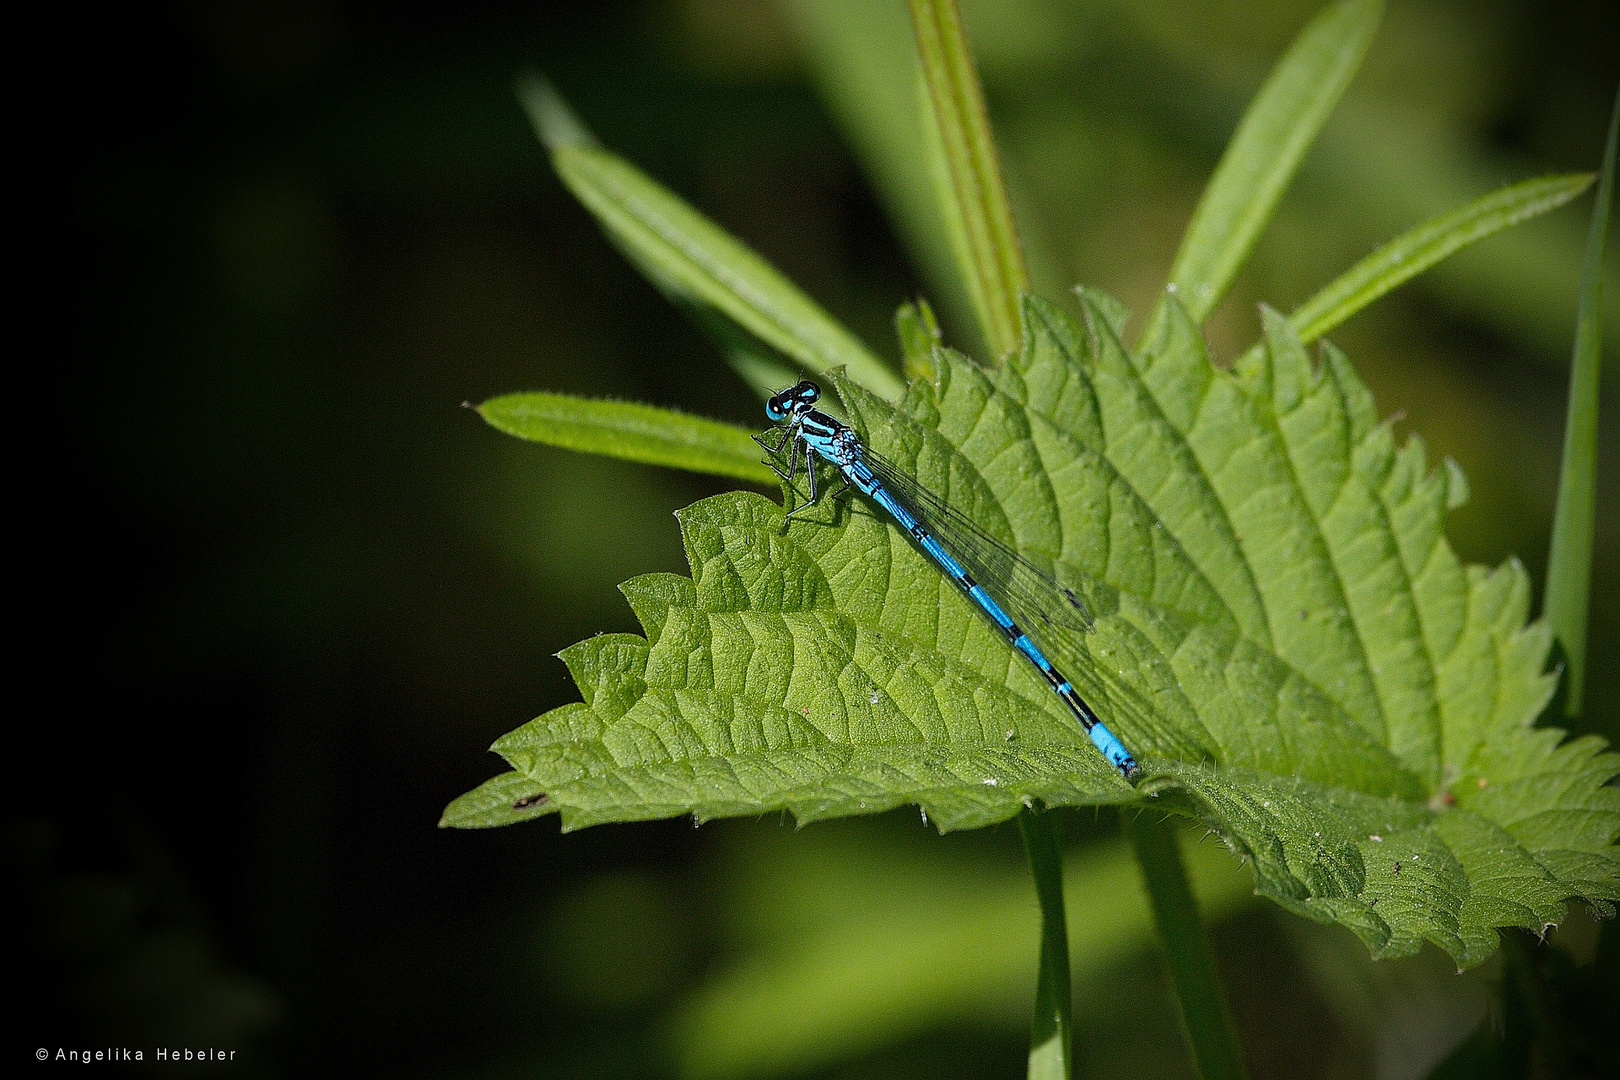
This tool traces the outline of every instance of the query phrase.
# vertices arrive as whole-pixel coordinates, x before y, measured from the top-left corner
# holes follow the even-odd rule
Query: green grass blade
[[[1303,31],[1269,77],[1242,120],[1194,214],[1171,273],[1170,283],[1195,321],[1201,322],[1225,294],[1307,151],[1358,68],[1382,16],[1382,0],[1341,0],[1318,15]]]
[[[1029,277],[1007,196],[978,77],[970,56],[956,0],[909,0],[931,115],[925,118],[937,135],[950,183],[943,213],[964,244],[958,256],[988,348],[998,357],[1017,349],[1020,341],[1019,296],[1029,289]]]
[[[1197,1069],[1203,1080],[1242,1080],[1248,1073],[1224,998],[1210,941],[1201,920],[1179,847],[1177,830],[1170,822],[1150,820],[1146,814],[1124,814],[1125,831],[1131,838],[1155,915],[1162,951]]]
[[[1584,173],[1536,178],[1494,191],[1450,212],[1412,228],[1374,251],[1295,310],[1287,319],[1304,344],[1312,342],[1388,292],[1460,250],[1505,229],[1562,205],[1588,189],[1595,175]],[[1256,360],[1261,346],[1257,343],[1240,364]]]
[[[1620,121],[1620,97],[1618,93],[1607,139],[1582,272],[1561,473],[1552,538],[1544,614],[1562,648],[1568,668],[1565,715],[1577,715],[1581,709],[1594,530],[1598,408],[1601,367],[1601,310],[1603,257],[1612,198]]]
[[[904,386],[894,372],[826,312],[761,257],[667,189],[618,156],[597,146],[548,82],[532,73],[518,80],[517,93],[565,185],[592,212],[613,240],[661,289],[718,312],[761,341],[815,374],[842,365],[855,380],[887,399],[899,398]]]
[[[778,480],[761,461],[761,451],[748,429],[667,409],[630,402],[582,399],[560,394],[533,392],[506,395],[486,400],[476,410],[491,426],[515,437],[576,451],[736,479],[769,487]]]

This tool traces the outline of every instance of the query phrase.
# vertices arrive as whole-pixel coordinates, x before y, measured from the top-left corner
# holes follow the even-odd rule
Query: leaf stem
[[[1537,956],[1538,945],[1532,942],[1530,933],[1519,928],[1508,928],[1500,934],[1504,963],[1504,1004],[1520,1013],[1515,1019],[1519,1025],[1517,1054],[1528,1058],[1532,1049],[1537,1051],[1553,1076],[1568,1076],[1573,1074],[1568,1047],[1560,1021],[1554,993],[1548,985]]]
[[[929,106],[932,110],[932,132],[937,135],[950,181],[941,210],[964,244],[958,256],[986,342],[997,359],[1015,350],[1020,345],[1019,295],[1030,290],[1029,276],[1006,192],[979,80],[967,44],[956,0],[909,0]]]
[[[1124,827],[1133,844],[1155,914],[1162,952],[1172,980],[1186,1036],[1201,1076],[1206,1080],[1239,1080],[1247,1075],[1240,1047],[1225,1004],[1210,942],[1200,921],[1172,823],[1153,820],[1147,813],[1123,814]]]
[[[1550,556],[1544,614],[1561,647],[1568,669],[1563,708],[1566,716],[1576,716],[1581,712],[1592,557],[1594,538],[1598,411],[1601,369],[1602,321],[1601,306],[1603,255],[1613,191],[1620,122],[1620,95],[1618,91],[1607,137],[1601,173],[1582,270],[1563,453]]]
[[[1020,829],[1034,879],[1042,916],[1041,940],[1033,1028],[1028,1070],[1029,1080],[1069,1080],[1072,1068],[1072,989],[1062,879],[1062,852],[1056,816],[1049,811],[1027,807],[1019,816]]]

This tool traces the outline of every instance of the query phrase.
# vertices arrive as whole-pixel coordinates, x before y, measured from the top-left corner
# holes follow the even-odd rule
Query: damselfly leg
[[[790,519],[798,513],[815,505],[819,500],[818,482],[815,456],[807,445],[804,449],[804,461],[809,487],[809,498],[783,516],[783,529],[785,530]],[[783,479],[791,481],[799,444],[802,440],[795,438],[790,451],[790,474]]]

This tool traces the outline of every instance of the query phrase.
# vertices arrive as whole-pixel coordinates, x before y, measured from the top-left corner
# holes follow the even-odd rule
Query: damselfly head
[[[789,389],[779,392],[768,399],[765,410],[768,418],[775,423],[786,419],[790,416],[808,411],[819,399],[821,391],[816,384],[805,379]]]

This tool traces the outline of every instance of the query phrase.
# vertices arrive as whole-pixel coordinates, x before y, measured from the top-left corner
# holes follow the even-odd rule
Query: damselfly
[[[842,492],[852,486],[886,510],[953,582],[999,627],[1010,643],[1039,670],[1106,759],[1128,778],[1138,773],[1137,762],[1018,623],[1015,614],[1033,627],[1045,627],[1054,634],[1090,628],[1090,616],[1079,596],[983,530],[907,474],[866,447],[852,429],[814,407],[820,396],[820,387],[808,380],[770,397],[765,410],[770,420],[784,425],[774,446],[761,434],[753,438],[773,457],[765,462],[785,481],[793,481],[802,458],[808,476],[809,500],[787,513],[788,519],[820,500],[814,459],[821,458],[833,465],[846,481]],[[786,470],[776,463],[786,450]]]

